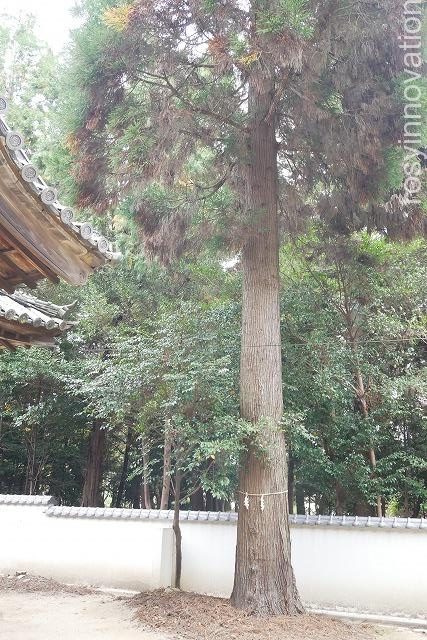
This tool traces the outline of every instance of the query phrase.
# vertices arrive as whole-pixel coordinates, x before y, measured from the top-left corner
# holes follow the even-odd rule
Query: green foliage
[[[267,10],[263,10],[262,3],[260,1],[260,12],[258,20],[258,32],[263,35],[268,34],[279,34],[290,28],[302,37],[310,37],[313,32],[313,28],[314,24],[308,0],[279,0],[277,11],[273,12]]]
[[[51,140],[51,120],[48,112],[53,109],[58,98],[58,77],[59,65],[52,52],[35,34],[34,17],[26,16],[16,19],[4,15],[0,36],[0,69],[1,73],[0,92],[9,102],[9,118],[15,128],[22,133],[29,147],[37,150],[34,160],[44,167],[43,159]]]
[[[330,243],[310,237],[296,249],[288,247],[282,257],[282,273],[287,285],[283,298],[283,317],[285,396],[289,408],[297,416],[288,427],[297,482],[306,495],[311,495],[320,510],[341,510],[348,513],[370,513],[378,494],[398,505],[402,513],[418,513],[426,499],[425,444],[426,440],[425,407],[426,382],[425,369],[425,316],[426,246],[420,241],[405,246],[389,243],[379,236],[363,233],[341,244],[335,239]],[[369,414],[365,419],[358,409],[355,376],[358,370],[364,378]],[[377,466],[373,471],[368,456],[371,446],[376,450]],[[349,331],[355,331],[356,341],[350,340]]]

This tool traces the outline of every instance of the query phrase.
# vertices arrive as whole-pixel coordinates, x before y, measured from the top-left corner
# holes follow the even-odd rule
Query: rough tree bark
[[[293,615],[303,611],[291,564],[291,548],[288,516],[287,475],[287,455],[285,437],[280,425],[283,411],[280,318],[278,195],[277,147],[274,116],[270,111],[273,105],[274,85],[268,74],[261,66],[250,77],[248,112],[251,124],[247,142],[247,165],[245,173],[247,215],[251,217],[251,229],[242,251],[243,284],[242,334],[240,379],[241,417],[260,426],[259,442],[250,442],[241,467],[239,490],[239,513],[234,586],[231,601],[233,605],[257,615]],[[249,496],[249,509],[244,504],[246,494],[254,494]],[[261,508],[261,494],[265,494],[264,509]]]
[[[98,421],[94,421],[92,427],[89,445],[81,505],[85,507],[93,507],[102,506],[101,485],[103,467],[105,444],[106,434],[106,430],[102,428],[102,423]]]

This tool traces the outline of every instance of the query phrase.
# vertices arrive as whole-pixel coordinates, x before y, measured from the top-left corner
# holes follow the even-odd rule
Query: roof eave
[[[60,277],[72,284],[84,284],[91,273],[106,264],[118,261],[121,257],[119,253],[115,252],[110,242],[93,228],[90,223],[77,221],[71,208],[65,206],[58,201],[56,191],[45,183],[30,160],[30,156],[23,148],[23,140],[20,134],[11,130],[3,117],[8,105],[4,99],[0,99],[0,230],[15,247],[33,263],[39,279]],[[15,281],[12,286],[21,283]],[[25,284],[25,277],[20,280]]]

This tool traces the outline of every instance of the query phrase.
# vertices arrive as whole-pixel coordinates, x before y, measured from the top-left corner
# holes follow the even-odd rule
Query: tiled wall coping
[[[31,506],[47,506],[56,504],[56,500],[51,496],[22,495],[16,495],[0,494],[0,505],[8,505]]]
[[[364,528],[410,529],[412,530],[427,531],[427,519],[362,517],[354,516],[320,516],[290,515],[290,524],[300,526],[331,526],[349,528],[355,527]],[[136,520],[164,521],[173,519],[173,511],[123,509],[69,507],[50,506],[45,513],[51,517]],[[236,523],[239,515],[235,512],[180,511],[180,521],[222,523]]]
[[[21,506],[30,505],[47,507],[45,512],[48,517],[96,519],[167,521],[173,519],[173,510],[142,510],[122,508],[102,508],[55,506],[55,499],[50,496],[0,495],[0,505],[16,505]],[[347,528],[364,528],[407,529],[427,532],[427,518],[418,518],[383,517],[340,516],[290,515],[289,520],[291,525],[302,526],[329,526]],[[180,511],[180,520],[192,522],[229,523],[236,523],[239,515],[235,512]]]

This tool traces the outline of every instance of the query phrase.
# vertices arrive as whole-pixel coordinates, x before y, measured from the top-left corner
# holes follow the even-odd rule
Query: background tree
[[[49,146],[52,140],[52,113],[58,98],[59,64],[53,53],[44,42],[39,39],[35,32],[35,18],[30,15],[15,18],[10,16],[2,16],[2,24],[0,30],[0,71],[1,75],[0,92],[7,100],[9,105],[9,117],[15,128],[21,133],[31,149],[37,151],[35,158],[40,164],[42,169],[45,169],[43,158],[45,153],[49,153]]]
[[[363,233],[348,240],[336,239],[332,242],[314,236],[308,237],[283,253],[282,275],[289,284],[283,298],[284,350],[289,372],[284,378],[291,409],[300,417],[299,427],[291,433],[297,501],[301,491],[313,501],[316,512],[322,513],[328,509],[340,514],[373,515],[374,504],[377,515],[384,515],[385,505],[404,504],[405,478],[413,478],[416,485],[421,479],[420,492],[412,507],[406,502],[405,514],[419,514],[417,504],[424,501],[423,479],[425,472],[421,445],[417,458],[413,457],[412,438],[419,442],[425,438],[423,422],[425,383],[425,314],[423,310],[425,295],[425,244],[417,241],[406,246],[387,243],[382,236]],[[360,377],[363,382],[366,413],[360,411]],[[372,455],[378,464],[372,466]],[[378,509],[378,495],[382,496]]]

